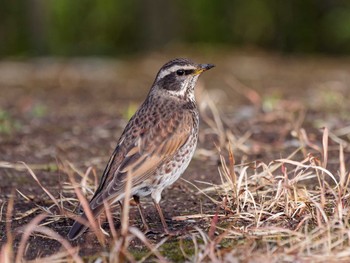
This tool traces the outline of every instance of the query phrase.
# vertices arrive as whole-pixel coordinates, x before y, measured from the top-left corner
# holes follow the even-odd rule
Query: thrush
[[[95,218],[104,210],[104,203],[112,204],[123,200],[125,196],[125,189],[127,177],[131,178],[131,194],[138,206],[144,226],[149,229],[139,201],[140,197],[151,195],[166,234],[171,234],[169,230],[160,206],[161,195],[163,190],[174,183],[183,173],[188,166],[193,156],[198,140],[199,117],[194,94],[194,88],[200,74],[215,66],[211,64],[197,64],[188,59],[178,58],[167,62],[159,71],[146,99],[129,121],[125,128],[105,169],[99,185],[89,204],[92,213]],[[74,239],[81,235],[89,226],[80,222],[88,220],[84,212],[80,217],[81,220],[74,222],[68,235],[68,239]]]

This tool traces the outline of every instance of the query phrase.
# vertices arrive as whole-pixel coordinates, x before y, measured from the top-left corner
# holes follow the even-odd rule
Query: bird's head
[[[187,59],[181,58],[177,58],[166,63],[159,71],[156,78],[152,88],[151,93],[163,94],[167,96],[173,96],[184,99],[190,99],[194,98],[194,87],[201,73],[214,67],[214,64],[198,64],[191,61]]]

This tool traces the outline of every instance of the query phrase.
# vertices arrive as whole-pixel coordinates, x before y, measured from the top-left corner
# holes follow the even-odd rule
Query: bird
[[[144,227],[149,230],[140,201],[140,197],[151,196],[156,209],[159,215],[165,234],[171,235],[160,206],[161,195],[163,190],[178,180],[188,166],[194,154],[198,140],[199,122],[199,115],[194,94],[196,82],[202,73],[214,67],[214,64],[198,64],[186,58],[177,58],[168,62],[161,67],[155,79],[145,100],[128,122],[109,160],[101,178],[99,185],[89,203],[92,214],[95,218],[104,211],[104,203],[111,205],[124,199],[127,176],[131,177],[131,189],[130,193],[138,207]],[[87,230],[89,224],[82,224],[83,221],[87,222],[87,214],[83,212],[78,216],[81,220],[76,220],[71,227],[68,236],[69,240],[74,240]]]

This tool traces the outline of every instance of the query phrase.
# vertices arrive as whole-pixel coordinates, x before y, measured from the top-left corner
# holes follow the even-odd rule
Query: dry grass
[[[229,149],[227,158],[220,154],[221,166],[218,171],[222,181],[222,185],[213,185],[199,191],[217,205],[218,209],[209,215],[197,214],[174,218],[176,220],[185,220],[191,218],[209,218],[208,230],[200,229],[191,234],[195,253],[189,255],[183,250],[184,257],[193,262],[211,261],[216,262],[228,261],[267,262],[318,262],[347,261],[350,256],[349,203],[349,178],[344,159],[343,146],[339,143],[339,168],[336,175],[327,169],[329,131],[324,129],[323,146],[320,150],[322,159],[309,154],[301,161],[293,159],[298,150],[285,159],[278,159],[268,163],[259,162],[240,165],[235,164],[233,151]],[[65,207],[73,201],[69,198],[57,199],[39,183],[31,167],[24,165],[46,194],[52,199],[53,205],[58,207],[59,215],[50,214],[50,208],[39,208],[46,212],[35,217],[31,222],[14,233],[11,229],[11,217],[13,206],[13,198],[9,202],[6,213],[7,231],[7,243],[1,247],[1,262],[24,262],[25,249],[29,236],[39,234],[60,242],[64,250],[45,258],[36,259],[40,262],[49,260],[53,262],[84,262],[78,254],[79,247],[74,247],[63,237],[42,223],[43,219],[55,220],[59,217],[72,217],[73,213]],[[106,207],[106,217],[112,227],[108,245],[110,253],[102,253],[97,257],[103,262],[136,261],[128,249],[132,239],[138,238],[150,252],[141,261],[153,256],[161,262],[167,261],[158,249],[167,240],[163,240],[156,245],[137,229],[128,225],[129,201],[123,204],[122,227],[120,234],[113,228],[112,217],[109,207]],[[75,182],[76,170],[71,164],[67,163],[60,169],[66,172],[71,180],[66,189],[74,190],[85,211],[89,211],[86,199],[78,186],[94,185],[89,173],[78,173],[81,179],[79,184]],[[89,219],[91,228],[102,246],[106,246],[107,238],[90,214]],[[20,232],[22,237],[17,250],[12,249],[13,236]],[[130,193],[130,185],[127,185],[126,193]]]
[[[291,158],[275,160],[269,164],[261,163],[257,164],[253,167],[249,165],[237,166],[234,170],[222,160],[223,164],[219,171],[223,181],[222,185],[212,187],[202,190],[206,194],[213,192],[222,197],[218,204],[223,214],[214,216],[212,220],[211,231],[203,238],[206,242],[201,251],[202,257],[207,256],[213,261],[220,261],[234,258],[246,261],[285,262],[317,262],[348,261],[350,253],[349,206],[348,202],[349,194],[349,177],[345,169],[342,146],[340,146],[339,153],[339,173],[335,175],[325,168],[327,164],[310,155],[302,161],[295,161]],[[228,249],[219,249],[222,243],[231,243]],[[333,184],[328,184],[324,177],[330,177]],[[215,235],[211,234],[215,226]],[[327,145],[323,152],[327,153]],[[267,255],[265,259],[260,255]]]

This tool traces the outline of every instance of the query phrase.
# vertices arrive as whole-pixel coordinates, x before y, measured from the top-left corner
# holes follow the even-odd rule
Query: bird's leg
[[[163,227],[164,231],[167,235],[172,236],[179,235],[179,232],[173,231],[169,230],[168,226],[165,220],[163,213],[159,204],[160,203],[157,203],[154,199],[153,201],[155,206],[157,210],[161,220]]]
[[[145,233],[150,232],[150,229],[146,221],[144,214],[144,210],[140,203],[140,199],[139,196],[135,195],[134,194],[133,198],[138,208],[140,216],[141,216],[142,221],[144,228]]]

